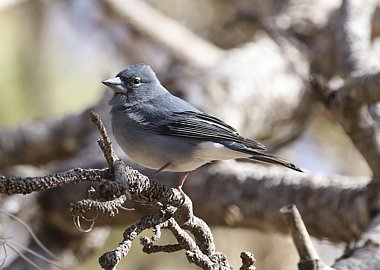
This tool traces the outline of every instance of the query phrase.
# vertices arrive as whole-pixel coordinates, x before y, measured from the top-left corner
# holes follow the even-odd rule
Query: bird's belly
[[[114,127],[114,134],[119,144],[125,153],[132,159],[145,167],[157,170],[169,163],[170,165],[164,171],[181,172],[191,171],[205,164],[215,160],[222,160],[248,157],[251,155],[232,150],[220,143],[189,138],[154,134],[147,135],[146,130],[132,129],[132,131],[127,128],[118,129]]]
[[[130,132],[126,129],[120,130],[114,128],[114,134],[116,139],[123,150],[131,159],[144,166],[156,170],[162,167],[168,163],[171,163],[164,171],[184,172],[193,170],[210,161],[194,157],[194,153],[197,148],[197,144],[196,140],[186,139],[180,137],[176,137],[153,134],[148,136],[144,133],[137,131]]]

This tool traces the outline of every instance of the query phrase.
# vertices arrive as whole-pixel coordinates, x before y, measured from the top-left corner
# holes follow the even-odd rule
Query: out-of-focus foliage
[[[103,78],[110,76],[109,72],[123,66],[124,59],[115,57],[114,48],[105,40],[94,31],[90,32],[83,20],[81,25],[69,17],[75,16],[64,2],[59,3],[45,4],[43,14],[39,2],[30,1],[22,5],[0,11],[0,68],[1,72],[0,81],[1,100],[0,113],[0,126],[14,125],[19,122],[34,119],[38,117],[61,116],[68,113],[78,112],[98,101],[104,90],[100,82]]]

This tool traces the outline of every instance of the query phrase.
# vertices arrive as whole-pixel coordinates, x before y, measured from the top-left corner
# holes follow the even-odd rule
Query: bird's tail
[[[302,170],[292,163],[291,163],[286,160],[272,155],[268,153],[263,152],[255,151],[256,153],[248,159],[265,162],[267,163],[278,164],[294,170],[299,172],[303,172]]]

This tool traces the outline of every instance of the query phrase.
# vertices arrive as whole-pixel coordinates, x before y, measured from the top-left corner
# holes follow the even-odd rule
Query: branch
[[[121,259],[127,255],[136,236],[140,234],[144,229],[162,227],[169,228],[178,242],[179,246],[175,246],[175,250],[185,249],[188,260],[204,269],[231,269],[226,258],[223,254],[216,251],[211,231],[205,222],[193,215],[191,200],[185,194],[185,201],[178,204],[178,202],[170,203],[173,196],[168,197],[169,201],[161,200],[155,200],[154,191],[147,196],[142,196],[138,193],[131,191],[132,183],[126,181],[127,170],[122,162],[118,159],[113,150],[105,129],[99,116],[91,112],[91,118],[98,128],[101,136],[98,142],[110,167],[114,168],[113,172],[116,183],[126,183],[118,194],[123,194],[125,189],[129,189],[128,194],[134,195],[139,199],[145,199],[148,205],[160,209],[160,213],[152,216],[144,217],[141,221],[127,229],[123,235],[123,240],[115,250],[102,255],[99,260],[100,265],[105,269],[114,269]],[[183,229],[189,230],[194,235],[194,241]],[[95,205],[107,208],[107,206],[98,203]],[[87,205],[93,209],[93,205],[89,204]],[[168,206],[162,203],[167,203],[172,206]],[[159,239],[157,234],[155,241]],[[164,187],[162,187],[160,193],[163,191]],[[156,187],[160,186],[156,183]]]
[[[378,68],[374,69],[369,53],[371,38],[371,22],[377,2],[373,0],[367,1],[362,1],[344,0],[341,9],[341,14],[338,33],[342,33],[338,40],[346,76],[351,76],[351,80],[346,81],[344,86],[333,93],[329,98],[329,102],[337,117],[346,132],[367,162],[374,174],[373,182],[378,186],[380,182],[380,166],[377,161],[380,157],[380,133],[379,126],[376,122],[366,106],[360,106],[374,103],[380,99],[380,94],[378,90]]]
[[[192,199],[197,210],[197,215],[206,220],[207,224],[254,228],[266,231],[286,232],[282,219],[277,210],[284,205],[295,203],[300,210],[312,235],[318,238],[326,238],[333,242],[350,242],[359,239],[369,223],[371,212],[375,209],[369,200],[372,190],[365,187],[371,179],[366,178],[335,176],[321,176],[309,174],[300,174],[289,172],[280,168],[268,168],[258,165],[235,162],[225,162],[202,168],[191,174],[185,188],[186,192]],[[177,197],[177,190],[162,186],[154,179],[150,179],[135,170],[125,166],[125,172],[116,178],[125,179],[126,185],[121,186],[113,179],[109,169],[76,169],[61,173],[40,177],[18,177],[0,177],[0,191],[4,191],[8,194],[26,194],[41,189],[46,189],[67,184],[73,184],[86,181],[101,183],[102,187],[98,191],[96,198],[114,200],[114,195],[123,195],[130,193],[134,200],[145,201],[149,198],[153,200],[178,206],[182,196]],[[97,221],[99,225],[116,223],[120,225],[135,221],[134,219],[145,212],[140,209],[138,213],[134,212],[122,213],[123,218],[115,220],[99,217]],[[92,200],[72,205],[73,216],[80,216],[92,209],[101,210],[93,198]],[[163,176],[168,180],[176,180],[177,174],[167,175]],[[110,206],[107,211],[101,211],[109,214],[116,213],[115,208]],[[198,177],[203,181],[194,181]],[[68,193],[73,193],[69,188]]]
[[[338,53],[341,53],[341,57],[343,64],[343,69],[346,75],[354,73],[364,74],[371,70],[373,67],[370,63],[371,60],[369,55],[371,44],[371,31],[372,27],[371,22],[377,4],[376,0],[361,1],[351,0],[344,0],[340,10],[340,19],[337,28]]]
[[[285,232],[281,217],[278,213],[278,209],[285,205],[295,203],[299,208],[312,235],[318,238],[326,238],[333,242],[351,242],[359,238],[368,225],[371,212],[376,210],[370,199],[374,190],[365,186],[370,182],[370,178],[347,177],[335,175],[319,175],[294,173],[274,167],[268,168],[258,165],[236,162],[223,162],[209,166],[205,166],[190,175],[185,189],[187,194],[192,198],[199,216],[206,220],[208,224],[255,228],[266,231]],[[114,200],[109,194],[122,194],[121,191],[138,193],[132,185],[126,191],[114,181],[110,181],[112,175],[108,169],[95,170],[87,169],[75,169],[66,172],[40,177],[29,178],[14,177],[0,177],[0,190],[9,194],[21,193],[26,194],[36,190],[40,187],[46,189],[63,185],[61,181],[67,184],[73,184],[83,181],[102,183],[102,191],[98,190],[100,198]],[[127,166],[125,174],[127,186],[136,181],[141,184],[139,191],[145,195],[138,199],[144,200],[150,196],[149,191],[152,185],[152,193],[166,192],[166,198],[161,197],[160,200],[168,201],[173,194],[172,190],[167,188],[161,191],[161,187],[154,179],[150,179]],[[145,211],[139,210],[139,213],[127,213],[124,218],[113,221],[99,217],[97,223],[102,224],[116,223],[121,224],[131,222]],[[162,178],[168,182],[178,180],[176,174],[165,174]],[[83,214],[86,210],[81,210],[77,214]],[[73,192],[69,188],[67,196]],[[110,213],[114,212],[114,208],[110,208]],[[316,215],[321,218],[315,220]]]
[[[70,115],[62,119],[54,119],[24,123],[18,127],[10,129],[5,129],[0,132],[0,171],[13,165],[22,164],[43,165],[51,161],[67,158],[81,151],[86,144],[93,139],[94,130],[88,120],[88,114],[90,110],[102,111],[106,111],[105,98],[103,98],[95,105],[82,113],[75,115]]]
[[[352,82],[348,81],[341,87],[336,90],[331,89],[320,77],[313,77],[310,83],[314,90],[321,99],[333,112],[349,137],[367,162],[373,173],[373,184],[380,183],[380,165],[378,161],[380,158],[380,131],[379,126],[376,121],[370,113],[366,105],[360,106],[362,101],[377,101],[380,97],[378,90],[368,93],[375,87],[374,85],[379,75],[375,74],[367,80],[365,76],[355,77]],[[365,90],[362,97],[360,90]]]
[[[239,227],[255,228],[269,232],[279,232],[286,233],[283,220],[277,210],[285,205],[294,204],[298,207],[312,236],[322,239],[327,239],[332,242],[344,242],[348,243],[359,239],[369,223],[371,211],[376,209],[369,201],[372,190],[366,187],[371,178],[347,177],[336,175],[315,175],[308,173],[303,174],[290,172],[276,167],[266,168],[259,165],[247,164],[240,162],[222,162],[209,168],[205,167],[198,169],[188,180],[187,185],[193,184],[186,192],[192,199],[197,210],[197,215],[205,219],[209,225],[225,225]],[[201,181],[196,178],[201,177]]]
[[[148,206],[159,210],[158,214],[147,216],[127,229],[123,235],[123,240],[115,250],[104,254],[98,261],[104,269],[114,269],[121,259],[127,255],[134,239],[145,229],[152,228],[169,228],[179,243],[172,245],[172,251],[184,249],[189,262],[193,263],[205,269],[231,269],[225,256],[216,250],[211,231],[205,222],[193,215],[192,203],[187,195],[183,203],[181,192],[162,186],[156,180],[151,179],[128,167],[117,157],[113,150],[112,146],[100,117],[94,113],[91,113],[91,119],[98,127],[101,137],[98,141],[110,168],[101,170],[85,169],[76,169],[61,173],[42,177],[28,178],[13,177],[9,178],[1,177],[1,190],[8,194],[21,193],[25,194],[42,189],[46,189],[70,183],[71,184],[83,181],[100,182],[101,186],[98,190],[91,188],[88,193],[90,198],[71,205],[71,211],[77,226],[81,231],[85,231],[80,226],[79,218],[84,216],[87,211],[93,210],[114,216],[127,198],[131,198]],[[189,231],[195,239],[191,238],[185,230]],[[159,249],[167,252],[168,247]],[[158,234],[154,241],[158,241]],[[91,225],[89,230],[93,229]]]
[[[353,77],[347,81],[345,85],[333,91],[332,97],[330,97],[330,102],[333,102],[333,104],[329,103],[331,107],[340,108],[346,111],[358,110],[362,106],[367,105],[371,105],[380,101],[380,91],[378,86],[380,85],[380,70],[375,73],[370,73],[365,75]]]
[[[209,67],[215,64],[223,55],[223,51],[212,44],[202,39],[174,20],[163,15],[147,4],[142,1],[134,0],[129,0],[127,4],[121,0],[108,0],[107,2],[114,12],[125,20],[129,24],[137,30],[167,48],[178,58],[188,64],[201,68]]]
[[[266,230],[285,232],[278,210],[284,204],[295,203],[299,206],[311,233],[319,238],[323,237],[335,241],[349,242],[359,239],[369,222],[371,209],[366,188],[369,179],[337,176],[316,176],[309,174],[299,174],[286,171],[279,168],[272,168],[268,169],[261,166],[237,162],[224,163],[202,168],[193,173],[194,177],[202,175],[202,181],[197,181],[188,192],[196,203],[196,208],[201,216],[206,217],[210,224],[225,224],[244,227],[254,227]],[[125,200],[124,196],[128,194],[136,201],[142,201],[162,211],[166,211],[165,204],[177,208],[175,215],[171,216],[182,230],[188,230],[195,237],[196,247],[209,259],[195,262],[195,258],[200,258],[195,251],[186,254],[198,265],[209,265],[210,254],[217,254],[208,230],[204,228],[203,222],[192,215],[192,209],[187,209],[181,214],[181,196],[177,190],[161,186],[155,179],[150,179],[136,171],[127,167],[117,159],[113,159],[114,175],[110,169],[94,170],[75,169],[64,173],[37,178],[1,178],[5,186],[10,183],[18,188],[5,189],[8,193],[13,192],[27,193],[36,189],[28,187],[32,184],[46,188],[57,186],[57,179],[61,177],[68,177],[67,183],[76,183],[82,181],[100,182],[103,188],[97,190],[96,196],[91,195],[90,201],[86,200],[72,205],[72,215],[77,216],[83,216],[88,210],[97,210],[113,215]],[[107,144],[107,135],[103,132],[101,145]],[[173,249],[177,250],[181,247],[175,244],[161,250]],[[179,244],[183,238],[177,238]],[[121,220],[124,224],[129,221]],[[106,153],[113,153],[107,149]],[[118,198],[122,200],[113,202]],[[110,220],[102,222],[110,223]]]
[[[90,181],[91,182],[98,182],[102,180],[100,179],[105,179],[109,178],[109,169],[86,169],[76,168],[65,172],[55,173],[50,175],[37,177],[8,177],[0,176],[0,193],[11,195],[16,194],[29,194],[33,192],[51,189],[57,187],[61,187],[67,184],[73,184]]]
[[[313,245],[304,223],[300,214],[298,210],[295,205],[291,205],[281,208],[280,210],[286,222],[289,229],[290,229],[293,240],[298,252],[300,257],[300,261],[298,265],[300,270],[305,269],[316,269],[314,270],[323,269],[332,269],[321,261]]]
[[[91,120],[96,126],[97,127],[101,137],[98,140],[98,144],[104,154],[104,156],[109,166],[113,169],[112,167],[118,159],[112,147],[112,145],[111,141],[108,137],[108,135],[105,127],[99,115],[91,111],[90,114],[90,118]]]
[[[113,251],[108,252],[104,254],[99,258],[99,262],[100,266],[104,269],[116,269],[116,266],[120,261],[123,258],[127,255],[132,245],[132,242],[143,230],[151,228],[169,219],[168,215],[164,214],[156,214],[156,215],[144,217],[141,221],[133,225],[124,231],[123,235],[123,239],[117,248]]]
[[[373,219],[362,239],[352,250],[348,250],[344,256],[336,261],[332,268],[324,264],[320,259],[310,239],[309,235],[303,222],[300,214],[294,205],[290,205],[282,208],[281,211],[291,231],[293,240],[300,256],[300,261],[298,265],[300,270],[310,270],[331,269],[348,270],[352,269],[359,270],[377,270],[380,263],[380,252],[379,248],[380,240],[380,215]]]
[[[339,259],[335,262],[333,266],[335,269],[344,270],[356,269],[359,270],[376,270],[380,264],[380,251],[379,247],[380,243],[380,215],[373,218],[362,238],[353,249],[349,250]]]
[[[243,263],[240,269],[241,270],[256,270],[256,269],[255,265],[256,261],[252,253],[244,251],[244,252],[241,253],[240,258],[242,259],[242,263]]]

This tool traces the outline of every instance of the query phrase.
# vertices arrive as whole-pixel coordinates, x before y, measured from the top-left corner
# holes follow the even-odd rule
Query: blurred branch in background
[[[44,114],[55,117],[33,121],[0,131],[0,174],[27,176],[52,174],[78,167],[95,169],[107,166],[96,144],[97,133],[88,120],[89,109],[97,111],[110,131],[107,101],[110,95],[101,96],[93,91],[100,88],[98,82],[129,63],[142,62],[152,65],[168,88],[206,112],[216,115],[241,131],[245,136],[262,140],[274,151],[292,143],[294,160],[308,169],[308,173],[300,175],[275,168],[240,162],[224,162],[206,166],[192,173],[184,189],[193,202],[195,214],[210,225],[259,229],[267,233],[279,232],[286,233],[287,229],[278,210],[285,205],[295,204],[299,210],[308,232],[316,238],[346,245],[345,254],[338,260],[339,250],[330,256],[332,268],[340,269],[376,269],[380,262],[378,247],[379,173],[378,98],[378,35],[380,12],[376,1],[273,1],[170,1],[61,1],[21,1],[1,6],[0,17],[6,24],[3,44],[13,44],[3,51],[15,53],[16,59],[1,56],[0,64],[5,76],[0,79],[0,88],[6,101],[1,110],[4,124],[13,119],[28,119]],[[82,200],[87,196],[88,184],[68,186],[28,196],[25,204],[16,196],[2,198],[3,210],[17,204],[15,213],[26,218],[44,244],[59,257],[57,263],[71,269],[101,247],[112,228],[138,222],[145,216],[158,213],[141,205],[128,202],[128,207],[134,207],[135,211],[121,212],[116,218],[100,215],[92,232],[84,235],[74,227],[68,210],[71,203]],[[289,255],[281,254],[279,261],[264,259],[276,250],[276,245],[266,249],[263,242],[260,249],[254,251],[258,269],[294,269],[294,263],[288,267],[283,261]],[[340,125],[353,144],[338,146],[345,137],[325,128]],[[17,26],[28,24],[29,34],[20,34],[21,38],[14,38],[8,33],[23,33],[10,26],[19,19]],[[115,153],[133,167],[146,174],[152,173],[132,163],[117,147]],[[169,185],[178,178],[176,174],[162,174],[159,181]],[[29,269],[20,258],[8,265],[9,269]],[[65,117],[58,117],[60,110],[58,104],[77,111]],[[28,248],[45,254],[34,242],[25,237],[24,242]],[[319,174],[315,168],[323,168],[324,163],[337,175]],[[365,177],[342,176],[346,170]],[[54,266],[36,260],[44,270]],[[311,124],[316,120],[322,123],[312,131]],[[160,254],[159,261],[173,256]],[[358,169],[366,162],[368,170]],[[249,261],[251,257],[244,253],[242,257]],[[82,103],[82,110],[72,105]],[[171,262],[171,268],[178,268],[176,263]],[[320,141],[330,142],[322,147]],[[147,261],[148,269],[154,264]]]
[[[189,31],[177,22],[163,15],[147,4],[142,1],[130,0],[126,6],[124,1],[116,0],[111,0],[106,2],[108,2],[114,12],[126,21],[138,31],[152,39],[157,43],[163,46],[170,51],[172,55],[182,60],[187,64],[201,69],[212,66],[224,56],[224,52],[220,49]],[[163,30],[168,31],[163,34]]]

